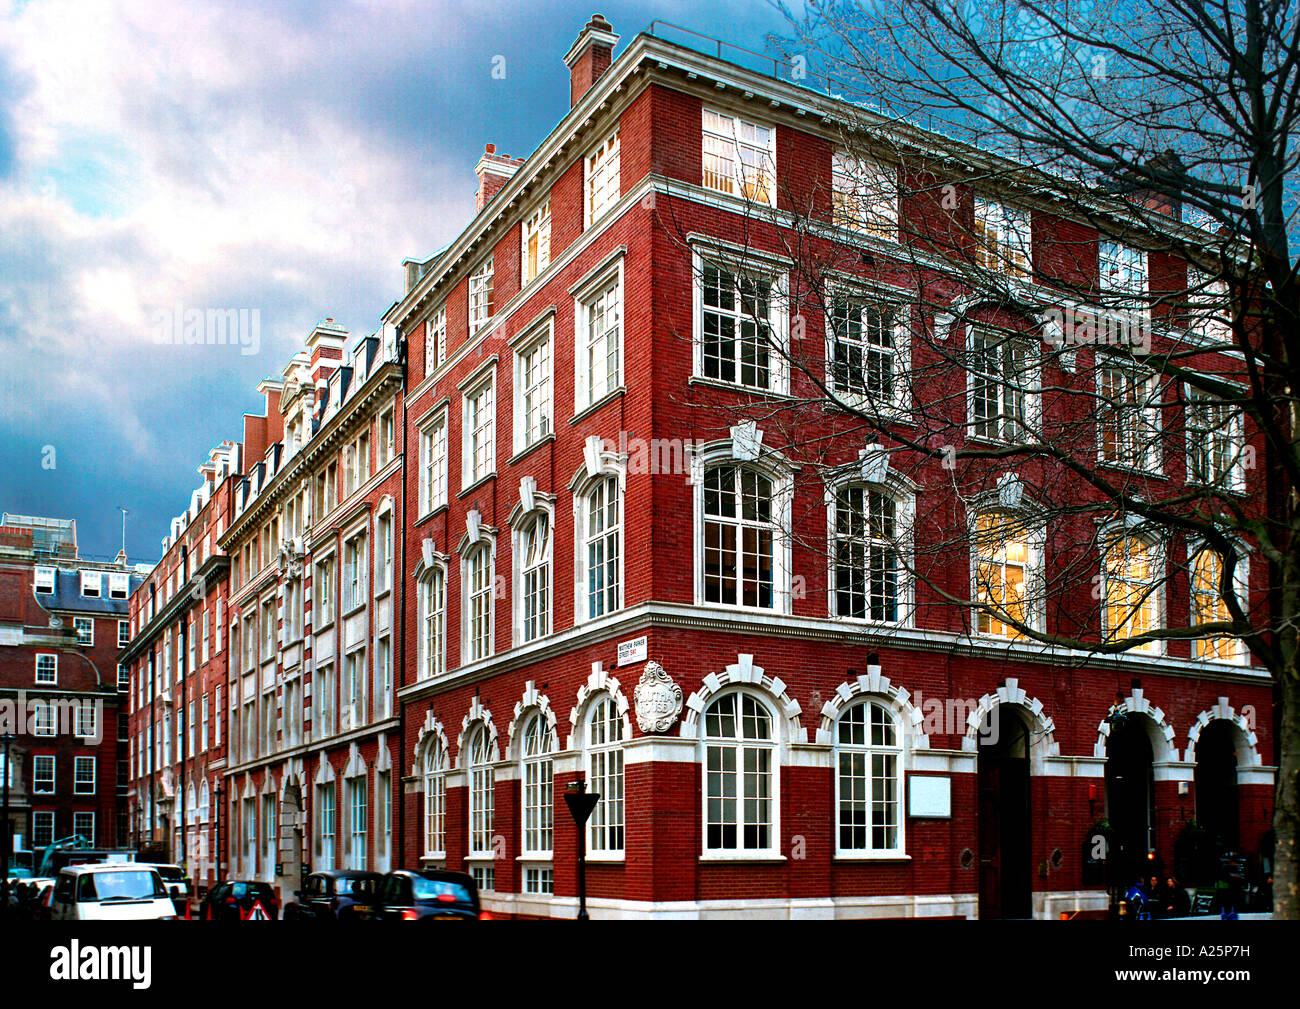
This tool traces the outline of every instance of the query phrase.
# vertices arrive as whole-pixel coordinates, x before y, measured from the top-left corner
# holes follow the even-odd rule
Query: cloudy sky
[[[241,438],[243,411],[260,411],[255,384],[277,373],[317,320],[333,316],[355,334],[372,332],[400,290],[402,258],[429,255],[456,236],[473,214],[475,162],[487,141],[513,156],[529,154],[568,109],[568,79],[562,56],[593,9],[601,9],[627,43],[657,17],[761,51],[765,32],[783,29],[782,18],[765,0],[542,3],[528,4],[419,0],[228,2],[217,0],[0,0],[0,511],[76,518],[83,555],[110,556],[120,547],[121,507],[129,509],[126,546],[133,561],[156,561],[170,518],[184,509],[198,480],[195,468],[220,440]],[[180,308],[258,310],[258,347],[169,344],[158,326]],[[491,75],[496,56],[504,56],[505,78]]]

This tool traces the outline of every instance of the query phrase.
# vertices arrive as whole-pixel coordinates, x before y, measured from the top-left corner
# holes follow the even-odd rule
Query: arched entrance
[[[1027,723],[1015,708],[999,704],[988,713],[987,731],[981,731],[978,744],[978,763],[979,918],[1029,918],[1032,913],[1030,798],[1030,737]]]
[[[1107,818],[1111,829],[1114,849],[1110,854],[1113,886],[1126,886],[1144,876],[1147,855],[1154,847],[1152,831],[1154,820],[1153,753],[1151,741],[1142,717],[1131,713],[1122,713],[1107,737],[1105,777]]]
[[[301,787],[295,780],[285,786],[282,794],[280,816],[280,836],[277,847],[282,874],[277,880],[283,893],[298,891],[302,887],[301,868],[303,863],[304,821]]]
[[[1194,771],[1196,820],[1216,846],[1223,850],[1236,850],[1239,843],[1239,824],[1237,778],[1238,762],[1235,725],[1225,720],[1214,720],[1202,729],[1196,742],[1195,751],[1196,762]]]

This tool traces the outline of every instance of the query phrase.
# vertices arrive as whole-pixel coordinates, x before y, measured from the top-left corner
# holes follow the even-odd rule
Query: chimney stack
[[[523,159],[512,158],[507,155],[496,155],[496,144],[486,144],[484,153],[475,168],[479,183],[476,205],[476,211],[481,211],[513,175],[523,163]]]
[[[570,70],[571,80],[571,107],[575,106],[610,66],[613,58],[613,50],[620,37],[613,32],[612,26],[602,14],[595,13],[584,27],[563,60]]]
[[[321,380],[327,380],[336,368],[342,363],[343,351],[349,332],[330,317],[317,324],[307,338],[306,348],[310,356],[310,373],[313,385],[318,385]]]

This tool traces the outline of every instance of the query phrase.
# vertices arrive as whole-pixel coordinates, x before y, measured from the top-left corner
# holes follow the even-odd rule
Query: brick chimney
[[[479,185],[475,209],[480,212],[513,175],[523,163],[523,159],[512,158],[507,155],[497,155],[495,144],[485,144],[485,152],[474,169],[479,181]]]
[[[571,107],[575,106],[610,66],[613,58],[613,50],[620,37],[613,32],[612,26],[602,14],[595,13],[584,27],[563,60],[570,70],[571,80]]]

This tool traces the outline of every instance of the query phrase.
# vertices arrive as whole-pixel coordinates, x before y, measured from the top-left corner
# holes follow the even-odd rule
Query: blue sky
[[[120,546],[121,507],[128,508],[127,549],[133,561],[156,561],[171,518],[184,509],[198,480],[195,468],[219,441],[242,437],[242,412],[259,410],[256,381],[277,373],[317,320],[333,316],[355,334],[376,330],[381,314],[400,293],[402,259],[429,255],[456,236],[473,214],[474,164],[487,141],[513,156],[528,154],[568,108],[568,76],[561,58],[594,8],[602,11],[627,42],[657,17],[761,52],[766,32],[785,33],[785,21],[766,1],[506,4],[426,0],[338,3],[293,2],[0,0],[0,510],[76,519],[84,555],[111,556]],[[187,309],[257,309],[261,324],[258,354],[239,347],[159,344],[153,329],[160,308],[179,305]],[[506,57],[504,80],[490,73],[497,55]]]

